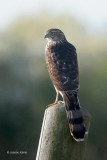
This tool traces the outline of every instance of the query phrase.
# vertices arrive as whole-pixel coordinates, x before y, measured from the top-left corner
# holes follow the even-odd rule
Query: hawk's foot
[[[59,91],[57,89],[57,92],[56,99],[54,103],[47,106],[49,107],[56,104],[58,104],[62,101],[58,101],[59,95]]]
[[[58,102],[54,102],[54,103],[48,105],[48,107],[52,106],[59,103],[59,100]]]
[[[62,104],[60,103],[64,104],[64,101],[58,101],[58,104]]]
[[[64,101],[56,101],[53,103],[48,105],[48,107],[52,106],[56,104],[62,104],[60,103],[64,104]]]

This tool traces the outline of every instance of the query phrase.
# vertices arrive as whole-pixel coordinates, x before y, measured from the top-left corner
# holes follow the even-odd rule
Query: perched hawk
[[[74,46],[67,41],[65,36],[63,32],[61,30],[57,29],[50,29],[46,32],[45,37],[46,39],[47,37],[48,42],[46,46],[46,62],[49,74],[55,88],[57,92],[56,100],[54,104],[58,103],[58,99],[59,93],[62,95],[66,110],[68,120],[70,131],[71,134],[76,141],[82,141],[84,140],[84,136],[86,131],[85,127],[84,122],[80,108],[80,106],[77,94],[78,94],[79,84],[78,66],[76,50]]]

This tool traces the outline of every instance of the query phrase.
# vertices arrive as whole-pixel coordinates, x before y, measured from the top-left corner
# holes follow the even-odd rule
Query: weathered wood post
[[[58,105],[54,105],[46,109],[45,112],[42,127],[37,153],[36,160],[82,160],[84,159],[85,147],[88,135],[85,135],[85,140],[82,142],[76,142],[70,134],[67,118],[65,110],[64,104],[56,104]],[[88,130],[89,130],[90,122],[90,115],[87,111],[82,108],[82,111],[87,129]]]

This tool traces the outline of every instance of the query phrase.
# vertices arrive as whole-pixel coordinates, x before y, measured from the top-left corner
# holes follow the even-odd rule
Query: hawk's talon
[[[58,101],[58,104],[62,104],[60,103],[64,104],[64,101]]]
[[[58,101],[59,95],[59,91],[57,89],[57,92],[56,99],[54,103],[47,106],[49,107],[56,104],[59,104],[60,101]]]
[[[54,104],[49,104],[48,107],[50,107],[56,104],[64,104],[64,101],[59,101],[57,102],[52,103]]]
[[[56,104],[58,104],[58,102],[54,102],[53,104],[49,104],[48,107],[50,107]]]

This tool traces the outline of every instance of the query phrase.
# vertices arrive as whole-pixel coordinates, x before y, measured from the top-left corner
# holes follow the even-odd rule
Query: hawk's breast
[[[79,85],[78,80],[78,68],[76,52],[75,52],[74,48],[71,47],[71,48],[66,45],[60,44],[56,44],[58,45],[48,45],[46,48],[46,62],[49,74],[52,81],[56,88],[60,91],[77,90]]]

